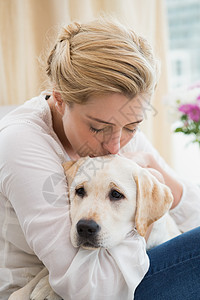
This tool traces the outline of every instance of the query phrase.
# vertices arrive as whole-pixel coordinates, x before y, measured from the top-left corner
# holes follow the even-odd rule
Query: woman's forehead
[[[82,105],[78,104],[78,110],[85,116],[96,121],[102,121],[102,123],[111,123],[116,124],[120,120],[125,118],[127,123],[131,123],[143,120],[144,109],[146,104],[145,104],[147,100],[142,97],[137,96],[131,99],[130,99],[123,95],[119,94],[111,94],[113,95],[94,96],[89,99],[86,104]]]

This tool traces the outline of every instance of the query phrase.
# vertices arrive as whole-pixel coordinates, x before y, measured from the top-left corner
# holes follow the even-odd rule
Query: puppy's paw
[[[48,275],[44,277],[38,282],[38,283],[31,294],[30,299],[31,300],[61,300],[63,299],[54,292],[49,284],[49,277]]]

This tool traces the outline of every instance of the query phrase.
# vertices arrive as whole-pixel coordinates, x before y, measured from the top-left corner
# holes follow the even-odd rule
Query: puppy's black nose
[[[77,223],[76,228],[77,226],[77,231],[80,237],[88,238],[93,237],[99,232],[100,228],[100,227],[95,221],[91,220],[88,220],[82,219]]]

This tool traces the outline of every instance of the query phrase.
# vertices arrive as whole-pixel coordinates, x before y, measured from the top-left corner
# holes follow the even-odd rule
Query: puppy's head
[[[70,210],[72,223],[71,232],[71,240],[74,247],[81,247],[89,249],[100,248],[98,247],[110,248],[116,245],[122,241],[128,233],[132,231],[135,227],[140,235],[144,236],[149,225],[165,214],[170,207],[172,200],[172,196],[169,188],[162,184],[152,175],[147,170],[143,169],[133,162],[123,157],[110,155],[112,156],[93,158],[82,158],[76,162],[68,162],[63,165],[64,167],[69,187],[69,195],[71,206]]]

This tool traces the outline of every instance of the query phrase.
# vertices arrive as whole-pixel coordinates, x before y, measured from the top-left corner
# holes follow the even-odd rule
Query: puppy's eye
[[[114,190],[114,189],[110,191],[109,196],[110,200],[113,201],[120,200],[125,198],[123,194],[122,194],[116,190]]]
[[[82,198],[84,197],[86,193],[84,188],[83,187],[79,187],[81,188],[76,189],[75,194]]]

